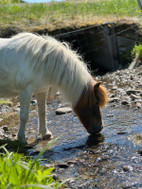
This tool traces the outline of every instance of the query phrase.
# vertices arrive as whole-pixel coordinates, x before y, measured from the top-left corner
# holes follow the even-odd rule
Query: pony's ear
[[[106,105],[108,101],[108,95],[107,91],[101,84],[101,82],[97,82],[94,86],[94,92],[97,99],[99,103],[99,106],[102,107]]]
[[[101,82],[97,82],[94,86],[94,91],[95,93],[101,84]]]

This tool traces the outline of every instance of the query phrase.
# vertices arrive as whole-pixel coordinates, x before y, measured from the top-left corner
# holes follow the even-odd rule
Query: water
[[[117,107],[111,107],[111,105],[107,106],[103,111],[103,118],[105,126],[101,133],[96,136],[89,136],[77,118],[73,113],[57,116],[55,113],[56,108],[60,107],[60,102],[56,100],[48,105],[47,117],[48,115],[48,127],[55,137],[60,135],[60,139],[44,154],[43,159],[46,159],[41,163],[46,164],[52,163],[55,167],[55,171],[58,177],[62,180],[70,178],[70,180],[67,184],[69,188],[91,188],[99,188],[97,189],[106,188],[112,189],[127,188],[142,188],[142,184],[141,180],[142,176],[142,128],[142,110],[134,110]],[[36,157],[37,153],[43,149],[43,147],[49,142],[41,140],[37,140],[37,143],[34,143],[28,151],[29,154]],[[37,126],[37,115],[34,114],[33,118],[27,128],[36,130]],[[31,133],[27,133],[29,137],[29,143],[31,143],[36,139],[34,130],[33,135],[33,141],[31,139]]]
[[[55,2],[64,1],[62,0],[25,0],[25,2],[30,3],[44,3]]]

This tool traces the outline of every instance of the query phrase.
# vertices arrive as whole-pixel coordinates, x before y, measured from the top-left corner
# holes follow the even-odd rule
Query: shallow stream
[[[104,128],[100,134],[94,137],[88,135],[86,131],[82,126],[77,117],[72,113],[61,115],[56,115],[55,110],[62,105],[59,102],[55,100],[50,104],[48,104],[47,116],[48,120],[47,124],[54,137],[60,136],[60,139],[46,152],[42,158],[44,159],[42,163],[48,166],[51,164],[55,166],[55,172],[57,176],[61,180],[69,179],[67,186],[70,188],[99,188],[97,189],[106,188],[110,189],[112,188],[116,189],[123,188],[142,188],[142,110],[138,110],[116,107],[111,107],[111,105],[107,106],[103,111]],[[37,127],[37,116],[36,113],[28,124],[28,129],[29,143],[35,142],[35,131]],[[47,142],[38,139],[28,151],[29,154],[34,156],[46,146]]]

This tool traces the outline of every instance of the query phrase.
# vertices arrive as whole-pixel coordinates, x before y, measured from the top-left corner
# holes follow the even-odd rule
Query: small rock
[[[123,135],[128,133],[124,131],[120,131],[116,133],[119,135]]]
[[[55,164],[48,163],[44,165],[46,166],[44,167],[50,168],[55,167]]]
[[[138,152],[142,157],[142,149],[139,149]]]
[[[34,107],[35,106],[37,105],[37,101],[36,100],[32,100],[31,103]]]
[[[129,105],[129,102],[125,100],[124,100],[120,102],[122,103],[120,104],[125,105]]]
[[[111,98],[109,101],[109,103],[119,102],[120,100],[120,99],[116,97],[117,98]]]
[[[125,172],[132,171],[133,169],[133,167],[129,165],[125,165],[124,164],[123,169]]]
[[[115,98],[116,97],[113,93],[110,97],[111,98]]]
[[[114,86],[113,85],[112,90],[117,90],[117,88],[118,87]]]
[[[68,163],[67,164],[71,165],[69,164],[74,164],[78,163],[74,160],[70,160],[66,162]]]
[[[64,163],[56,165],[60,168],[68,168],[70,166],[68,164]]]
[[[138,90],[129,89],[131,90],[128,90],[126,91],[127,95],[135,94],[140,93],[142,92]]]
[[[113,114],[107,114],[107,117],[113,117],[115,115]]]
[[[138,102],[136,104],[136,108],[141,109],[142,108],[142,104]]]
[[[9,126],[5,125],[1,128],[6,132],[8,131],[8,127]]]
[[[72,109],[69,107],[61,107],[63,108],[58,108],[56,111],[56,115],[60,115],[72,112]]]
[[[134,99],[139,99],[139,96],[132,94],[130,95],[131,99],[136,100]]]

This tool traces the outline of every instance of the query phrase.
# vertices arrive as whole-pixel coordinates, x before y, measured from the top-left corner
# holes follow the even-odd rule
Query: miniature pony
[[[72,51],[66,43],[62,43],[49,36],[41,36],[30,33],[21,33],[9,39],[0,39],[0,97],[10,98],[8,97],[20,96],[20,128],[18,132],[18,139],[25,143],[26,142],[25,133],[25,127],[28,119],[30,100],[32,95],[35,94],[37,99],[39,119],[39,131],[44,139],[52,138],[51,132],[47,128],[45,124],[45,110],[46,94],[49,86],[54,86],[62,91],[68,101],[72,102],[72,107],[75,112],[86,129],[91,134],[95,134],[100,132],[103,127],[102,124],[102,120],[100,110],[108,101],[107,90],[98,82],[94,80],[89,71],[86,64],[84,63],[82,59],[76,52]]]

